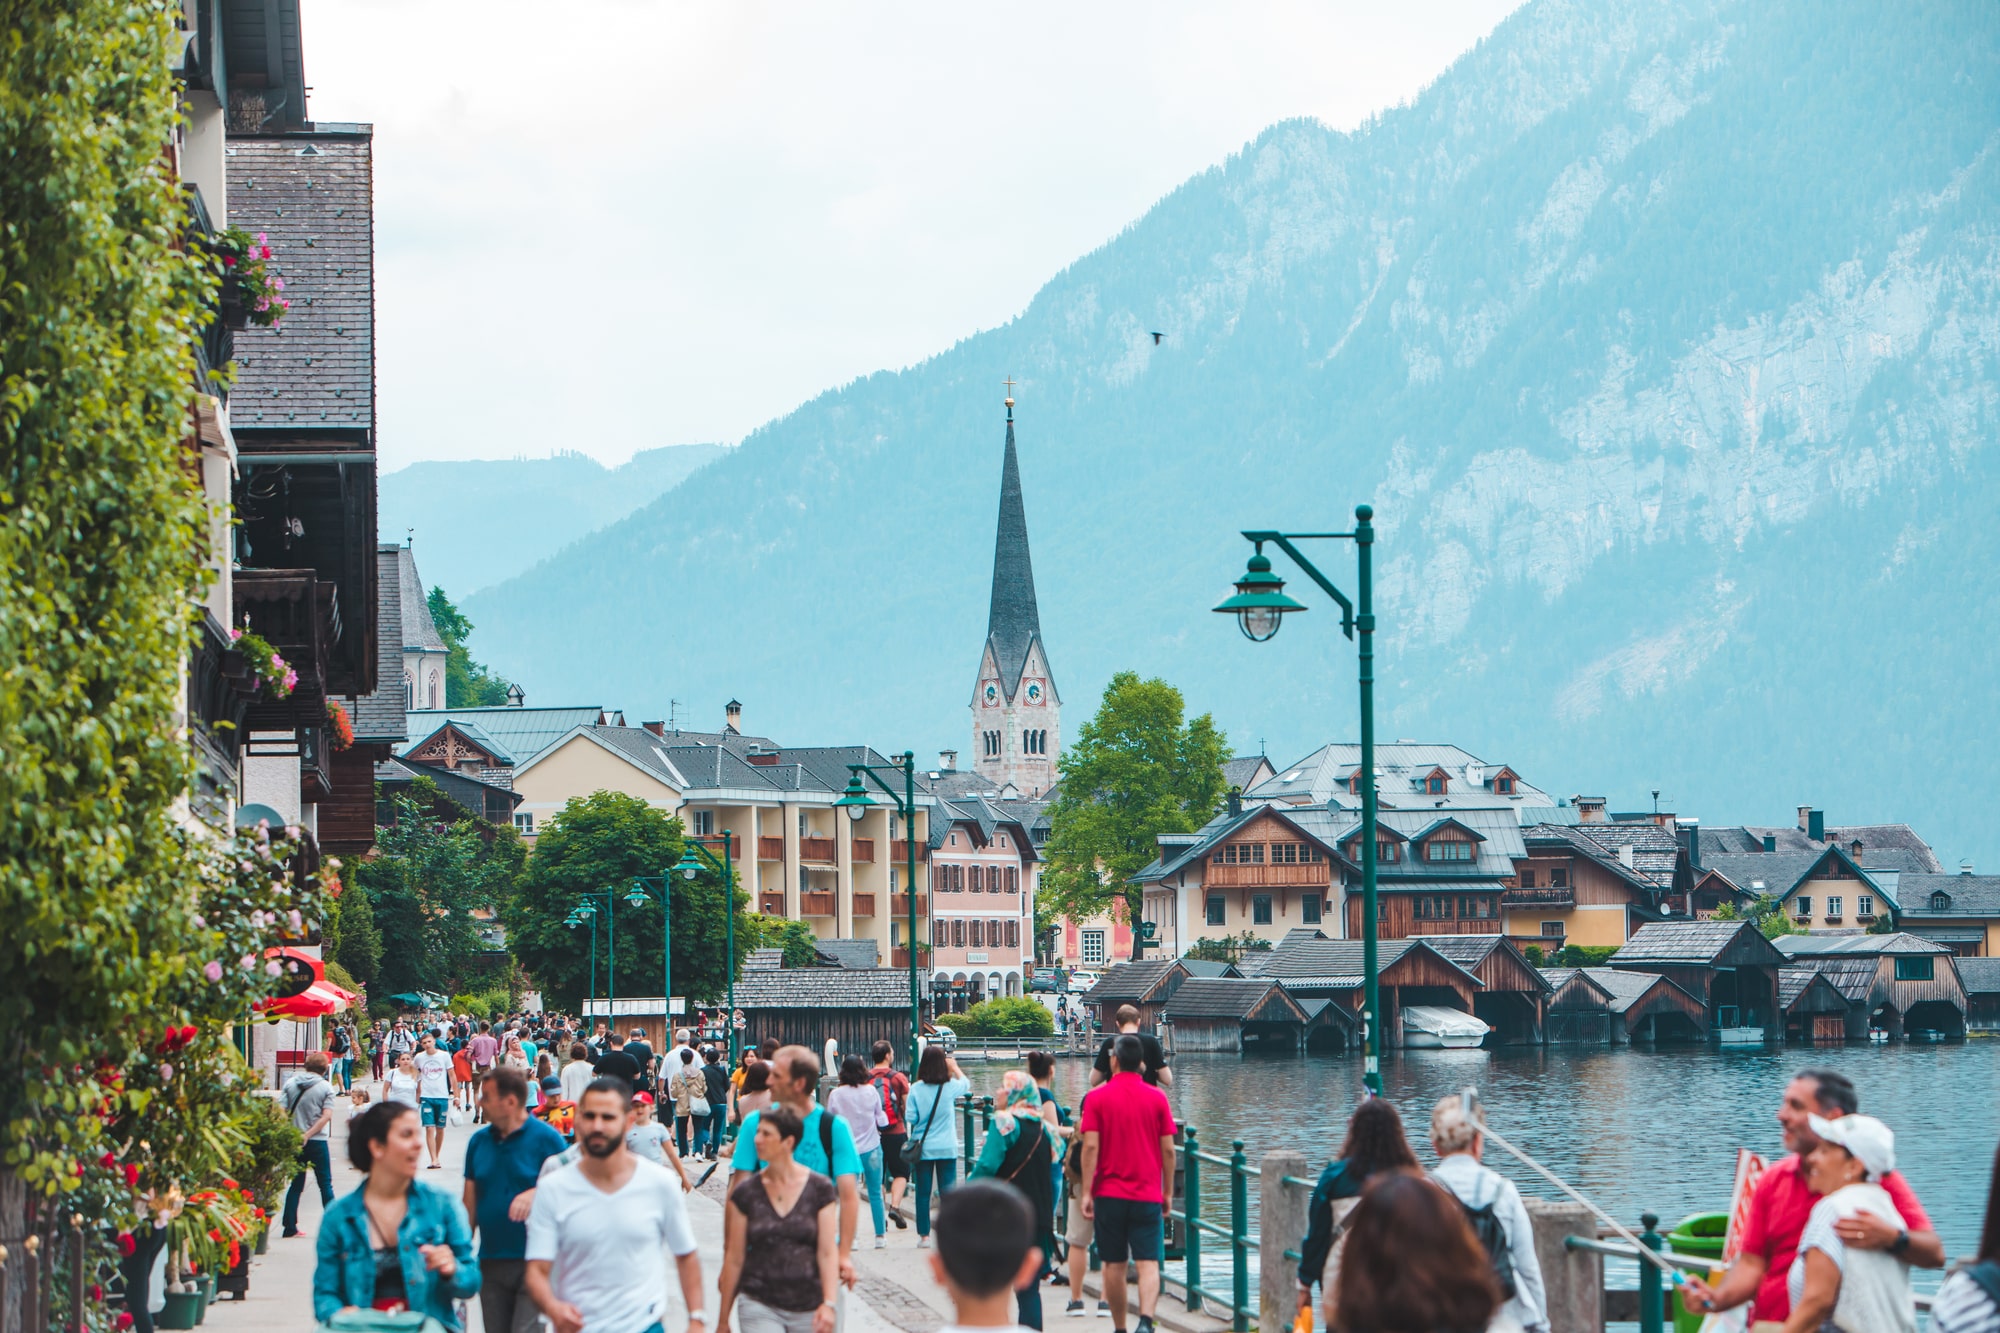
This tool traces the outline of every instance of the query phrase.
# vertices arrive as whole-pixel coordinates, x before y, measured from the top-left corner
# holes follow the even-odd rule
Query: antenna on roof
[[[668,728],[678,732],[677,716],[678,700],[670,698],[670,704],[668,724]]]
[[[1659,812],[1659,797],[1661,793],[1659,789],[1652,789],[1651,794],[1653,801],[1653,813],[1656,817]]]
[[[406,530],[406,548],[413,548],[413,544],[414,528],[409,526]]]

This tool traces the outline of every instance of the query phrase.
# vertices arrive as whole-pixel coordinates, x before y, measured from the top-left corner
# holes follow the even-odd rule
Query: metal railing
[[[1186,1307],[1191,1312],[1201,1311],[1210,1300],[1229,1309],[1234,1333],[1246,1333],[1257,1313],[1250,1302],[1249,1251],[1261,1244],[1249,1231],[1248,1178],[1262,1175],[1260,1168],[1248,1166],[1242,1140],[1232,1141],[1232,1151],[1227,1159],[1201,1150],[1194,1125],[1184,1125],[1180,1147],[1182,1209],[1168,1209],[1168,1218],[1183,1223]],[[1204,1219],[1202,1215],[1201,1168],[1204,1163],[1229,1171],[1229,1218],[1227,1227]],[[1226,1298],[1205,1284],[1201,1268],[1201,1238],[1204,1234],[1216,1237],[1229,1245],[1231,1260],[1231,1292]]]

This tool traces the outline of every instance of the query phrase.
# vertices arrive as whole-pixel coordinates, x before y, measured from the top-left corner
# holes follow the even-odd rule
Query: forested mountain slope
[[[858,380],[770,424],[669,496],[470,604],[483,654],[545,702],[571,697],[657,712],[670,695],[713,713],[734,694],[762,734],[926,749],[968,741],[965,711],[983,633],[1001,445],[1001,377],[1012,373],[1043,627],[1061,692],[1076,711],[1121,667],[1167,675],[1250,749],[1266,738],[1278,762],[1354,730],[1353,659],[1330,614],[1313,613],[1260,649],[1208,611],[1243,565],[1242,527],[1341,528],[1359,499],[1378,507],[1383,735],[1455,741],[1553,791],[1600,790],[1626,809],[1655,786],[1683,813],[1758,823],[1815,802],[1836,822],[1908,818],[1947,858],[2000,853],[1973,771],[1992,753],[2000,462],[1993,444],[2000,335],[2000,25],[1989,6],[1535,0],[1417,99],[1350,135],[1304,121],[1277,125],[1049,282],[1020,317],[907,370]],[[1324,565],[1351,573],[1350,552],[1328,544]]]

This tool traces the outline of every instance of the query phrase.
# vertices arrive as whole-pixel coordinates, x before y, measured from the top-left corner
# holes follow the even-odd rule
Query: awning
[[[307,1019],[331,1015],[358,1002],[359,997],[331,982],[321,980],[315,982],[306,990],[297,995],[274,1001],[262,1011],[266,1018]]]

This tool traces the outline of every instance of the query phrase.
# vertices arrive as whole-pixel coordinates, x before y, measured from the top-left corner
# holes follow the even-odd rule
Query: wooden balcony
[[[909,859],[909,842],[903,838],[891,841],[891,857],[893,862],[899,864],[907,864]],[[927,859],[928,847],[920,842],[915,849],[916,860],[921,862]]]
[[[759,894],[758,910],[761,914],[781,917],[785,915],[785,893],[766,891]]]
[[[890,966],[894,968],[908,968],[910,962],[908,949],[904,947],[895,947],[890,950]]]
[[[1210,864],[1203,883],[1208,889],[1229,888],[1302,886],[1307,887],[1325,887],[1330,885],[1330,863],[1322,862],[1270,865],[1252,864]]]
[[[1528,909],[1543,908],[1557,910],[1572,908],[1575,904],[1574,889],[1570,887],[1524,889],[1520,888],[1506,890],[1502,896],[1502,906],[1508,909]]]
[[[758,847],[759,860],[782,862],[784,858],[784,837],[761,836],[757,839]]]
[[[800,859],[805,862],[830,863],[835,862],[836,846],[835,839],[831,837],[805,837],[800,839]]]
[[[723,852],[721,834],[707,836],[688,835],[688,840],[701,845],[712,854],[719,858]],[[741,863],[743,848],[741,836],[733,836],[729,839],[728,854],[734,862]]]
[[[800,893],[800,912],[802,916],[834,916],[836,910],[835,906],[836,894],[831,891],[808,891]]]
[[[892,915],[906,919],[910,910],[910,895],[906,893],[896,893],[890,895]],[[928,912],[928,895],[918,894],[916,900],[916,911],[919,916],[926,916]]]
[[[852,896],[852,912],[855,917],[874,917],[876,913],[876,894],[872,892],[854,892]]]
[[[1440,935],[1473,935],[1500,934],[1502,923],[1498,917],[1442,920],[1432,919],[1414,919],[1409,929],[1412,936]]]
[[[852,839],[851,846],[851,862],[856,863],[867,863],[872,864],[875,860],[875,840],[871,838],[861,838],[857,837]]]

